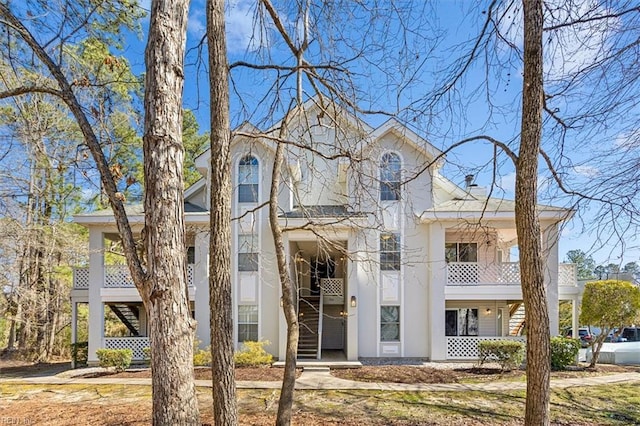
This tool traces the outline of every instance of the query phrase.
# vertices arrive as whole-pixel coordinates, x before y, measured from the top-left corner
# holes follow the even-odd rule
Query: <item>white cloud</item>
[[[204,8],[197,7],[191,7],[188,19],[187,26],[187,31],[190,36],[197,40],[201,39],[206,33],[206,17],[204,12]],[[194,6],[195,2],[191,4]]]
[[[570,25],[551,31],[545,31],[544,37],[545,61],[544,66],[546,78],[553,80],[569,76],[597,62],[608,50],[608,43],[609,35],[619,26],[619,18],[609,18],[589,21],[584,23]],[[579,19],[585,20],[606,15],[611,12],[593,0],[578,0],[570,2],[563,0],[553,0],[545,2],[545,28],[575,21]],[[523,39],[523,16],[522,7],[519,2],[512,2],[508,8],[500,12],[500,31],[511,43],[521,48]]]
[[[515,192],[515,180],[516,176],[515,172],[512,172],[501,177],[499,181],[499,186],[504,190],[506,194],[514,194]]]
[[[255,3],[245,0],[239,0],[230,2],[226,12],[226,23],[227,47],[230,52],[241,52],[247,50],[254,50],[262,43],[260,31],[254,31],[254,25]]]
[[[617,148],[627,149],[640,148],[640,129],[634,130],[618,134],[614,140],[614,146]]]
[[[591,178],[599,175],[601,171],[597,168],[592,166],[576,166],[572,168],[576,174],[585,177]]]

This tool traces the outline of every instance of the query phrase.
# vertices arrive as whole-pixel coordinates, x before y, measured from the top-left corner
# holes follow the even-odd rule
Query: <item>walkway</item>
[[[459,391],[486,391],[495,392],[519,390],[526,390],[526,382],[520,381],[503,381],[469,384],[454,383],[448,384],[414,384],[374,383],[360,382],[342,379],[332,376],[328,368],[306,368],[296,382],[296,389],[303,390],[368,390],[391,391],[423,391],[436,392]],[[0,382],[61,385],[70,384],[111,384],[134,385],[150,385],[152,379],[111,378],[88,378],[70,377],[66,373],[50,376],[0,378]],[[636,372],[614,374],[590,377],[570,378],[551,380],[551,387],[555,389],[640,382],[640,373]],[[237,381],[237,389],[277,389],[281,388],[281,382],[275,381]],[[196,380],[196,386],[203,387],[211,387],[212,383],[208,380]]]

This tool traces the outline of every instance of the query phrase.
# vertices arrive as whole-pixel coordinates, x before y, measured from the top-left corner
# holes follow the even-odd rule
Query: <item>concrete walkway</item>
[[[526,381],[502,381],[468,384],[453,383],[449,384],[415,384],[373,383],[345,380],[332,376],[328,368],[305,369],[296,382],[296,389],[303,390],[368,390],[391,391],[424,391],[435,392],[458,391],[485,391],[496,392],[526,389]],[[134,385],[150,385],[152,379],[113,378],[91,378],[69,377],[64,374],[50,376],[0,378],[0,383],[19,383],[60,385],[71,384],[111,384]],[[551,380],[551,387],[555,389],[640,382],[640,372],[628,372],[598,376]],[[282,383],[278,381],[237,381],[237,389],[279,389]],[[212,383],[208,380],[196,380],[196,386],[203,387],[211,387]]]

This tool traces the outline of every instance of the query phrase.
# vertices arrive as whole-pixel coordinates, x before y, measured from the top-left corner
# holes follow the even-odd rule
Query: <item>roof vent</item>
[[[465,176],[466,189],[476,185],[473,184],[474,176],[473,174],[469,174]]]

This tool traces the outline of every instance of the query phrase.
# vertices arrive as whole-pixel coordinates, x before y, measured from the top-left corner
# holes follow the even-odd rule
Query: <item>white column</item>
[[[96,350],[104,347],[104,306],[101,299],[101,289],[104,285],[104,254],[103,249],[104,239],[102,229],[90,228],[89,233],[89,286],[88,295],[89,303],[88,364],[97,364]]]
[[[77,303],[72,297],[71,302],[71,341],[72,345],[77,343]],[[74,359],[72,359],[71,363],[71,367],[75,369],[76,365]]]
[[[202,348],[207,347],[210,343],[210,323],[209,290],[209,278],[208,274],[209,256],[209,233],[204,231],[198,231],[195,236],[195,262],[194,266],[195,306],[195,319],[197,322],[196,335],[196,339],[199,340]]]
[[[359,356],[358,347],[358,310],[361,309],[359,305],[359,276],[365,271],[359,271],[362,267],[362,263],[359,258],[361,250],[357,246],[357,240],[355,232],[351,232],[348,241],[347,253],[349,253],[347,260],[346,286],[344,295],[347,315],[346,318],[346,356],[348,361],[357,361]],[[356,307],[351,307],[351,297],[356,297]]]
[[[282,295],[281,285],[277,269],[275,275],[277,279],[276,283],[278,287],[279,302],[278,307],[278,352],[280,361],[284,361],[286,355],[287,333],[287,325],[282,306],[280,306]],[[291,253],[289,239],[288,235],[285,232],[282,236],[285,252],[285,256],[288,262],[295,262],[295,259],[291,259]],[[297,280],[297,276],[291,276],[291,280]],[[294,291],[297,287],[297,283],[294,282]],[[295,300],[300,296],[297,293]]]
[[[558,252],[558,228],[557,224],[551,224],[544,228],[542,234],[542,252],[545,260],[544,265],[544,282],[547,292],[547,299],[549,314],[549,322],[551,337],[559,335],[559,307],[558,284],[559,255]]]
[[[427,317],[429,322],[428,325],[430,344],[430,359],[433,361],[446,360],[445,313],[445,296],[446,274],[445,249],[445,228],[440,223],[430,223],[429,228],[428,255],[429,262],[428,265],[428,276],[429,296]]]

